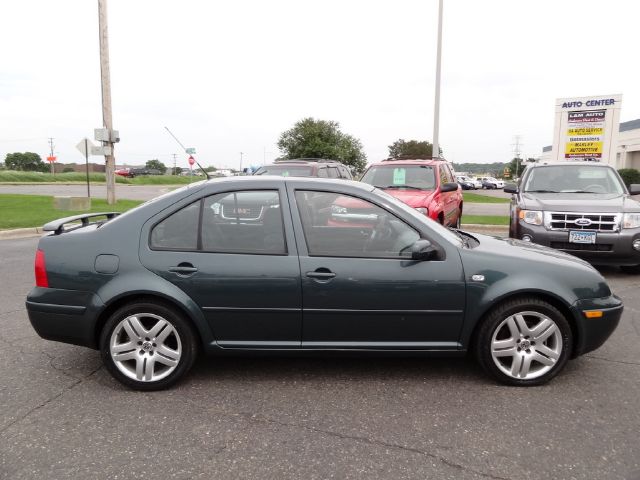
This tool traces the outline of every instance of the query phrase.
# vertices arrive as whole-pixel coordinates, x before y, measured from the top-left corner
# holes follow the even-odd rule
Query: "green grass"
[[[0,171],[0,183],[55,183],[59,182],[66,183],[76,183],[74,182],[86,183],[86,173],[58,173],[54,175],[47,173],[8,171]],[[131,178],[127,178],[116,175],[116,183],[120,184],[141,185],[180,185],[189,183],[189,177],[184,176],[162,175],[148,175]],[[104,173],[89,173],[89,179],[91,183],[105,183],[106,179]],[[205,177],[193,177],[192,182],[199,181]]]
[[[493,225],[509,225],[509,216],[503,216],[481,215],[467,215],[463,214],[462,219],[462,224],[470,224]]]
[[[468,203],[509,203],[511,199],[505,198],[493,197],[491,196],[473,193],[466,191],[463,192],[464,201]]]
[[[60,218],[85,213],[85,211],[65,211],[53,209],[53,197],[49,196],[10,194],[0,194],[0,229],[8,229],[32,227],[39,227],[50,221]],[[92,199],[90,212],[115,211],[122,212],[130,209],[142,203],[141,201],[127,200],[119,200],[116,205],[108,205],[104,199]]]

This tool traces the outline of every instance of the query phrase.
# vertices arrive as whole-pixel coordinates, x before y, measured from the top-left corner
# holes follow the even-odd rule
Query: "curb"
[[[32,227],[28,228],[23,228],[7,230],[0,230],[0,240],[5,239],[16,239],[33,237],[37,236],[41,236],[43,232],[41,227]]]
[[[475,224],[464,224],[460,224],[463,229],[474,231],[501,231],[508,232],[510,226],[506,225],[497,225]]]

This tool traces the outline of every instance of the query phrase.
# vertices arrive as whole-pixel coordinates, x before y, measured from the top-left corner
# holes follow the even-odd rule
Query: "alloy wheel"
[[[179,366],[182,355],[182,342],[176,329],[171,323],[161,316],[150,313],[137,313],[128,316],[118,323],[112,332],[109,343],[109,353],[117,369],[128,378],[141,382],[155,382],[167,377]]]
[[[501,372],[512,378],[520,380],[529,380],[543,376],[553,368],[561,357],[563,346],[563,338],[559,327],[551,318],[539,312],[529,311],[524,311],[509,316],[502,321],[494,331],[491,341],[491,356],[495,364]]]

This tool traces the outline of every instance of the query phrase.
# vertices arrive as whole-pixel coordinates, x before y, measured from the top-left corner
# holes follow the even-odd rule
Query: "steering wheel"
[[[389,239],[393,236],[394,231],[386,215],[380,215],[377,222],[372,231],[370,237],[365,241],[364,248],[365,253],[371,248],[373,244],[378,242],[382,242]]]
[[[594,193],[606,193],[606,189],[603,185],[599,184],[591,184],[583,188],[586,191],[594,191]]]

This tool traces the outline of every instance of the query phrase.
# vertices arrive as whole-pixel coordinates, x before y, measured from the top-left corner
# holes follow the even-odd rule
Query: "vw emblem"
[[[580,218],[576,220],[575,219],[575,224],[579,226],[588,226],[592,224],[592,222],[590,219],[586,218]]]

